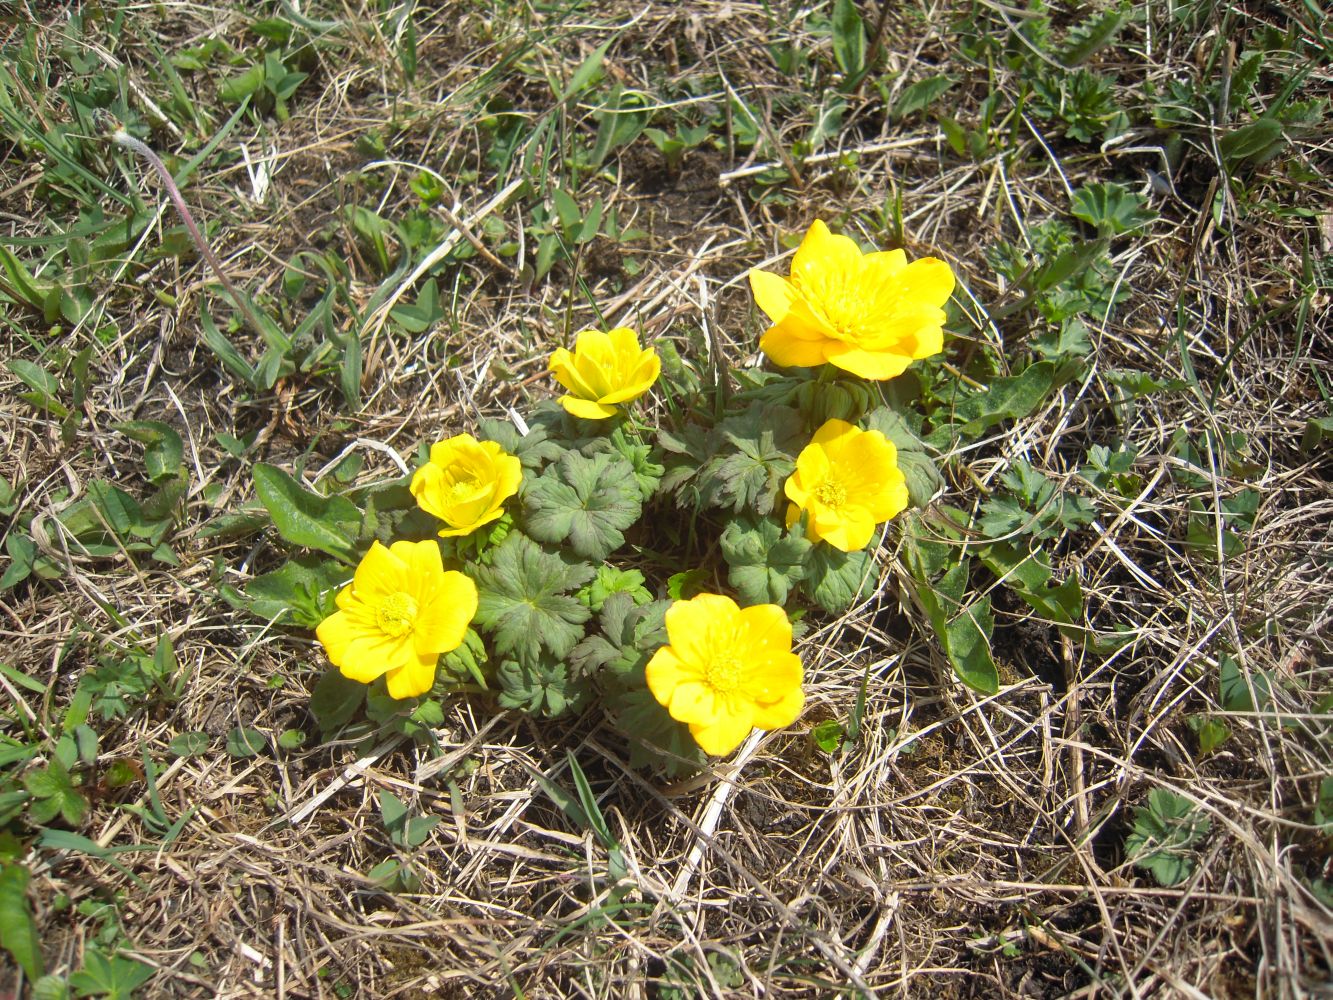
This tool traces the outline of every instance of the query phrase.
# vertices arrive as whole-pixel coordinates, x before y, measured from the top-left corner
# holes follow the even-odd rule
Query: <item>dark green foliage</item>
[[[662,445],[669,454],[662,488],[674,491],[682,505],[696,505],[728,509],[737,513],[749,509],[762,516],[771,513],[783,483],[794,469],[795,455],[809,438],[799,412],[789,407],[755,403],[742,413],[725,419],[709,432],[692,426],[679,435],[661,431]]]
[[[570,677],[566,664],[541,655],[535,661],[522,663],[512,660],[504,660],[500,664],[496,675],[500,685],[499,703],[504,707],[520,709],[534,715],[554,717],[582,706],[591,691],[583,681]]]
[[[640,493],[633,466],[626,460],[603,453],[590,457],[567,451],[547,473],[524,491],[524,523],[529,533],[539,541],[555,544],[567,542],[575,555],[599,562],[624,543],[623,531],[636,522],[641,512]]]
[[[1135,808],[1134,830],[1125,841],[1126,856],[1137,866],[1149,871],[1161,886],[1173,886],[1185,881],[1193,872],[1197,863],[1195,847],[1209,832],[1212,820],[1190,800],[1161,788],[1149,792],[1147,806]]]
[[[785,604],[791,588],[805,577],[804,561],[813,546],[801,533],[787,534],[778,523],[770,519],[758,521],[747,517],[740,517],[729,522],[720,539],[723,555],[729,566],[729,582],[738,591],[742,605],[770,603]]]
[[[491,566],[473,567],[479,594],[478,624],[490,632],[496,652],[535,667],[544,648],[556,660],[566,656],[583,635],[583,626],[592,612],[571,593],[594,576],[592,568],[585,565],[570,565],[557,555],[546,552],[528,537],[514,532],[497,548]]]

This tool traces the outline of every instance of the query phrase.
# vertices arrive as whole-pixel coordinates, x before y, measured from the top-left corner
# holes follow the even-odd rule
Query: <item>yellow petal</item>
[[[856,243],[846,236],[834,235],[821,220],[815,220],[794,256],[791,271],[792,281],[803,294],[818,298],[845,285],[848,277],[859,274],[862,255]]]
[[[362,683],[369,683],[389,670],[398,668],[412,656],[408,643],[404,638],[392,638],[379,633],[363,632],[353,636],[338,667],[344,676]]]
[[[614,406],[606,406],[589,399],[583,399],[570,395],[561,396],[559,400],[562,407],[573,416],[583,419],[599,420],[615,416],[619,412]]]
[[[792,626],[784,609],[775,604],[763,604],[744,608],[739,612],[744,633],[744,651],[748,664],[750,655],[756,657],[756,663],[768,662],[762,658],[773,653],[789,654],[792,646]]]
[[[401,583],[407,568],[404,562],[379,542],[375,541],[362,559],[355,572],[353,585],[359,599],[373,602],[378,597],[382,597],[402,589]]]
[[[748,274],[750,286],[757,306],[776,324],[782,322],[792,310],[794,304],[799,298],[799,292],[787,279],[771,272],[753,269]]]
[[[583,377],[579,371],[576,359],[568,350],[561,348],[554,353],[551,359],[550,365],[558,382],[572,393],[583,398],[595,398],[596,393],[594,389]]]
[[[862,282],[875,283],[891,279],[907,267],[906,254],[902,248],[888,251],[878,251],[865,254],[862,259]]]
[[[669,705],[675,688],[688,680],[696,680],[702,675],[697,671],[689,670],[671,646],[663,646],[656,651],[645,668],[645,679],[648,687],[654,698],[665,707]]]
[[[776,653],[769,652],[762,658],[756,658],[752,664],[747,665],[742,691],[743,696],[757,704],[769,704],[781,700],[794,688],[799,688],[803,679],[803,671],[799,657],[791,653],[789,648]]]
[[[613,353],[618,356],[625,357],[631,357],[640,353],[640,347],[638,337],[634,330],[626,327],[617,327],[607,333],[607,338]]]
[[[901,354],[873,352],[860,349],[854,346],[836,343],[830,345],[826,353],[829,362],[860,377],[873,380],[886,380],[900,375],[911,364],[912,358]]]
[[[754,706],[746,704],[740,711],[734,713],[720,714],[712,725],[690,725],[691,734],[704,752],[714,756],[723,756],[734,751],[749,734],[753,727]]]
[[[710,725],[716,722],[720,713],[719,699],[714,689],[705,683],[698,681],[687,681],[677,685],[673,691],[668,708],[669,713],[673,719],[693,725]]]
[[[760,350],[776,364],[783,367],[817,367],[825,362],[827,349],[837,344],[834,340],[824,338],[814,339],[802,334],[806,328],[798,328],[790,321],[778,326],[771,327],[760,337]]]
[[[415,656],[397,668],[388,672],[386,676],[386,689],[390,697],[398,700],[420,696],[430,691],[434,682],[438,659],[437,654],[426,657]]]
[[[699,667],[710,659],[715,645],[734,634],[740,618],[740,610],[734,601],[725,596],[705,593],[690,599],[674,602],[665,614],[665,623],[670,645],[683,662],[692,666]]]
[[[915,303],[939,307],[944,305],[952,294],[955,287],[955,277],[950,267],[945,261],[927,256],[913,261],[896,276],[902,300]]]
[[[836,456],[842,445],[863,433],[860,429],[844,420],[833,418],[824,422],[817,430],[811,440],[811,445],[816,446],[832,458]]]
[[[758,728],[769,730],[783,728],[794,723],[802,711],[805,700],[803,691],[799,685],[786,692],[781,699],[770,704],[756,703],[753,721]]]
[[[324,647],[331,662],[336,666],[342,659],[355,634],[351,619],[346,611],[338,611],[323,620],[316,628],[316,636]]]
[[[474,582],[462,573],[455,571],[446,571],[436,583],[429,598],[420,604],[414,628],[414,648],[419,656],[437,656],[455,649],[463,642],[467,630],[478,609],[478,593]]]

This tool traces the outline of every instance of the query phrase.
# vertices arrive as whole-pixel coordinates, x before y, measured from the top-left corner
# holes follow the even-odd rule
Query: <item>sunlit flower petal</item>
[[[504,502],[517,493],[522,474],[521,464],[517,458],[508,454],[495,442],[475,440],[471,435],[461,434],[432,446],[428,463],[416,471],[409,487],[421,509],[445,522],[446,526],[438,532],[443,537],[466,535],[502,516]]]
[[[781,366],[812,367],[828,362],[867,379],[884,380],[900,375],[912,361],[936,354],[942,349],[943,306],[954,290],[954,276],[947,262],[927,257],[908,263],[902,250],[863,254],[852,239],[831,233],[822,221],[815,220],[793,258],[789,278],[755,269],[748,275],[757,306],[773,321],[760,340],[760,350]]]
[[[791,652],[792,629],[784,610],[776,605],[762,605],[741,609],[729,597],[702,593],[691,599],[674,602],[665,615],[668,644],[656,651],[644,671],[650,692],[674,719],[687,724],[698,745],[709,754],[724,755],[735,749],[756,725],[767,730],[794,722],[805,702],[801,688],[803,673],[799,657]]]
[[[417,542],[397,542],[388,548],[375,541],[358,567],[352,582],[336,596],[339,610],[321,622],[315,631],[333,664],[348,678],[365,684],[385,675],[388,693],[394,698],[413,697],[428,692],[433,684],[438,657],[460,646],[479,604],[475,584],[460,572],[444,570],[438,544],[432,540]]]
[[[558,399],[566,411],[582,419],[605,419],[619,413],[618,405],[632,401],[648,391],[660,376],[660,358],[653,348],[641,349],[635,331],[621,327],[610,331],[584,330],[577,335],[573,353],[563,348],[557,349],[550,358],[549,365],[558,382],[570,392]]]
[[[784,492],[790,502],[785,516],[788,526],[794,525],[804,511],[807,515],[806,534],[813,541],[823,541],[845,552],[863,549],[872,539],[876,525],[891,519],[907,507],[909,500],[905,478],[897,463],[897,448],[878,431],[864,431],[844,421],[834,419],[823,424],[797,458],[796,469],[784,484]]]

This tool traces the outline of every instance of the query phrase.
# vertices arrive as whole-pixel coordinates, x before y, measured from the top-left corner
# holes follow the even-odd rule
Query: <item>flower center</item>
[[[835,480],[825,480],[814,489],[814,496],[819,502],[828,507],[835,509],[839,508],[847,501],[847,488],[841,483]]]
[[[387,636],[396,638],[412,630],[418,613],[417,601],[409,594],[399,591],[388,596],[379,607],[376,613],[376,619],[379,629]]]
[[[740,688],[743,663],[739,657],[726,653],[721,653],[713,656],[708,663],[705,674],[707,683],[718,693],[728,694]]]

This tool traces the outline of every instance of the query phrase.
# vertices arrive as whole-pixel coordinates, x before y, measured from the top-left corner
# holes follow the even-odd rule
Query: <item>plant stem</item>
[[[130,134],[122,127],[117,127],[112,134],[112,140],[116,145],[129,150],[146,160],[156,173],[163,184],[178,214],[184,223],[194,243],[245,318],[261,338],[265,337],[265,327],[248,300],[236,289],[227,276],[219,260],[207,242],[194,220],[166,166],[150,147]]]

